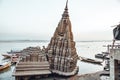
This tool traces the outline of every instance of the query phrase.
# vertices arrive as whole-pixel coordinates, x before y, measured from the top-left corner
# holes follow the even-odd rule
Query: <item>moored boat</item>
[[[21,53],[21,50],[10,50],[12,51],[6,53],[10,54],[17,54]]]
[[[92,59],[79,56],[79,59],[82,61],[90,63],[96,64],[103,65],[101,64],[102,62],[103,61],[99,61]]]
[[[10,54],[5,53],[7,54],[3,54],[1,55],[5,57],[3,58],[11,58],[12,55]]]
[[[1,64],[0,65],[0,71],[4,70],[5,69],[10,67],[11,65],[11,63],[10,62],[6,62]]]
[[[106,55],[100,54],[95,54],[95,58],[102,58],[102,60],[105,56]]]

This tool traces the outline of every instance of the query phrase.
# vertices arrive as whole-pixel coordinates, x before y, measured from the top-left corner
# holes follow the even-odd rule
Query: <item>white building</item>
[[[115,48],[117,49],[111,49],[110,54],[110,80],[120,80],[120,48]]]

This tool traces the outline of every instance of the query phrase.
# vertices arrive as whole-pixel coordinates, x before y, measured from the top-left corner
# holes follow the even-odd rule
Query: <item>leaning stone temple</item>
[[[13,76],[15,76],[15,79],[18,80],[23,80],[38,79],[41,77],[45,76],[45,77],[50,75],[48,74],[55,74],[65,76],[70,76],[75,75],[78,71],[77,61],[78,57],[75,46],[75,43],[73,39],[72,27],[70,19],[69,20],[68,8],[67,3],[68,5],[68,0],[66,3],[65,9],[62,15],[62,17],[54,33],[53,37],[52,37],[50,42],[47,47],[48,48],[43,47],[43,49],[40,49],[40,47],[30,47],[23,49],[21,54],[20,55],[20,60],[16,65],[15,69],[13,73]]]
[[[52,72],[60,75],[66,76],[75,75],[73,74],[77,73],[78,70],[77,63],[78,56],[76,52],[75,43],[73,40],[73,36],[71,26],[72,28],[71,22],[69,18],[68,10],[68,6],[67,5],[68,1],[67,0],[65,9],[62,15],[62,17],[54,33],[53,37],[52,37],[50,42],[47,48],[48,55],[49,57],[49,61],[51,66]]]

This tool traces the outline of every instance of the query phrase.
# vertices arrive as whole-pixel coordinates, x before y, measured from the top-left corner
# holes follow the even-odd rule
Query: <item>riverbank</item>
[[[94,55],[99,52],[107,50],[106,49],[106,47],[101,47],[104,45],[110,44],[110,42],[103,42],[105,41],[101,42],[92,42],[86,41],[88,42],[76,42],[76,46],[78,54],[78,56],[81,56],[89,58],[95,59]],[[42,48],[42,45],[48,45],[48,42],[9,42],[5,43],[7,42],[1,42],[3,43],[0,42],[0,62],[3,62],[7,60],[3,60],[3,56],[1,54],[4,53],[5,53],[11,50],[11,49],[14,50],[21,50],[25,48],[30,46],[35,47],[33,46],[37,47],[35,46],[41,46]],[[79,66],[79,70],[78,75],[83,74],[91,73],[103,70],[103,66],[92,64],[84,62],[82,62],[79,60],[77,64]],[[13,70],[14,70],[15,65],[14,65],[10,67],[11,68],[5,71],[1,72],[0,73],[0,80],[15,80],[13,76],[12,75]],[[52,80],[54,79],[50,77],[49,79],[47,78],[46,80]],[[38,80],[42,80],[44,79],[40,79]],[[60,79],[58,78],[57,78],[58,80]],[[77,79],[79,80],[78,77]],[[64,80],[66,79],[61,79]],[[98,60],[97,58],[96,60]],[[66,80],[68,80],[67,78]],[[74,78],[73,80],[75,80]]]
[[[49,77],[43,78],[38,79],[40,80],[109,80],[108,77],[105,77],[101,79],[101,75],[100,77],[101,74],[105,75],[110,73],[107,71],[96,71],[98,72],[90,73],[89,73],[81,75],[80,74],[69,77],[64,77],[56,75],[50,75]],[[0,80],[7,80],[5,79],[15,80],[15,78],[11,76],[12,77],[4,78],[0,78]],[[38,80],[37,78],[36,80]],[[10,74],[11,74],[11,73],[10,72]]]
[[[71,77],[66,78],[68,77],[63,77],[55,76],[53,79],[53,75],[51,79],[50,77],[49,80],[110,80],[109,79],[107,75],[105,78],[105,75],[103,79],[101,76],[101,74],[106,75],[107,74],[108,75],[110,73],[107,71],[100,71],[92,73],[91,73],[80,75],[75,75]],[[48,80],[48,79],[49,78],[45,79],[43,80]],[[44,79],[39,79],[42,80]]]
[[[76,80],[100,80],[100,72],[96,72],[94,73],[86,74],[78,76],[78,79]]]
[[[82,75],[78,75],[77,80],[104,80],[100,78],[103,78],[100,76],[101,74],[105,75],[109,75],[109,72],[107,71],[98,71],[98,72],[86,74]],[[107,80],[106,78],[105,80]],[[108,80],[109,80],[109,79],[108,78]]]

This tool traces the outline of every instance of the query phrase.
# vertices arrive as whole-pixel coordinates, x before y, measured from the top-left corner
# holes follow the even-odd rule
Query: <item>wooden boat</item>
[[[11,66],[11,63],[10,62],[6,62],[2,64],[0,64],[0,71],[1,71]]]
[[[103,62],[101,61],[99,61],[92,59],[79,56],[79,58],[81,61],[88,62],[90,63],[102,65],[101,63]]]
[[[12,55],[10,54],[3,54],[1,55],[5,57],[3,58],[11,58]]]
[[[23,51],[19,50],[10,50],[12,51],[6,53],[10,54],[19,54]]]
[[[95,58],[102,58],[102,60],[105,56],[106,55],[100,54],[95,54]]]
[[[109,60],[109,55],[101,54],[95,54],[95,58],[97,58]]]

